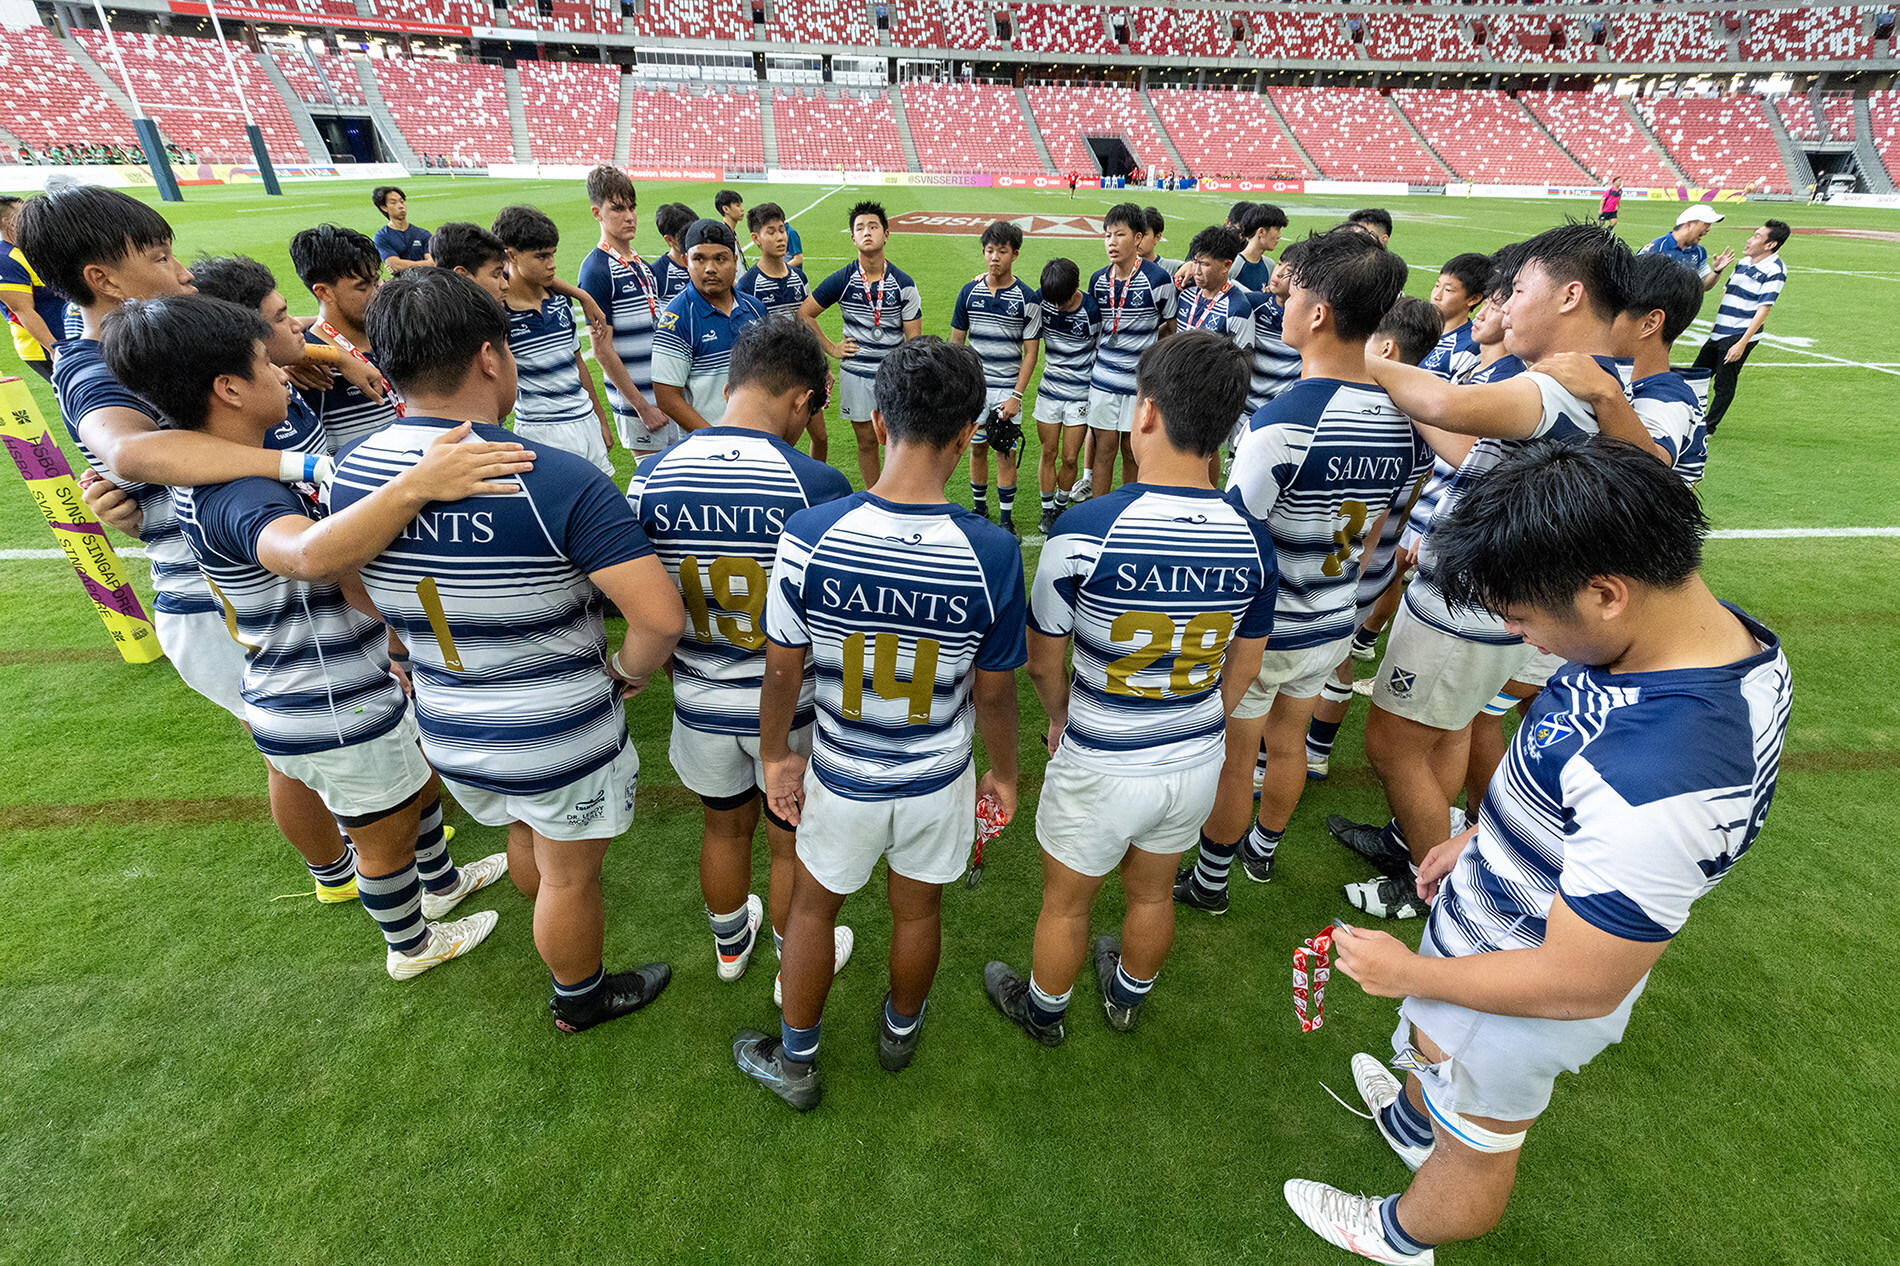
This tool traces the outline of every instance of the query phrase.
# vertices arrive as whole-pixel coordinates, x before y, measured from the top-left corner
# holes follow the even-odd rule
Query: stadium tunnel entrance
[[[1112,177],[1129,175],[1137,169],[1137,163],[1134,155],[1124,140],[1117,136],[1086,136],[1086,141],[1103,175]]]
[[[373,121],[369,116],[313,115],[313,120],[334,159],[368,164],[383,162],[382,149]]]

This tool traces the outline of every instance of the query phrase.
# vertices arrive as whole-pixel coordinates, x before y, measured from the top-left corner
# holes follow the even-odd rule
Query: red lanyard
[[[868,277],[860,260],[858,266],[858,275],[861,286],[865,294],[867,306],[871,308],[871,326],[874,332],[879,328],[881,310],[884,299],[885,286],[890,277],[888,266],[880,278],[874,299]]]
[[[647,265],[637,251],[633,253],[631,261],[603,241],[600,248],[622,266],[634,274],[637,284],[642,270]],[[657,305],[654,291],[655,285],[648,270],[649,281],[645,284],[636,286],[647,300],[652,319],[657,322]]]
[[[1222,290],[1209,300],[1204,309],[1200,309],[1198,319],[1191,313],[1188,324],[1188,330],[1198,330],[1205,322],[1231,287],[1232,282],[1223,285]],[[1195,298],[1197,304],[1201,296],[1198,292]]]
[[[376,368],[365,354],[357,348],[330,323],[326,320],[319,320],[317,328],[340,349],[364,364]],[[399,396],[392,390],[386,390],[396,415],[400,417],[405,416],[405,407]]]
[[[1118,331],[1121,312],[1126,303],[1133,282],[1140,273],[1140,268],[1138,264],[1136,270],[1122,283],[1119,300],[1117,296],[1116,283],[1112,268],[1109,273],[1110,296],[1110,308],[1114,318],[1110,331],[1111,335]]]

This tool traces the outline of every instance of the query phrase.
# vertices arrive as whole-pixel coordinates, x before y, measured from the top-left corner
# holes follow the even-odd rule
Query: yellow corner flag
[[[128,663],[149,663],[164,657],[157,635],[101,525],[90,516],[66,457],[54,441],[25,382],[16,377],[0,378],[0,436],[26,482],[29,490],[121,654]]]

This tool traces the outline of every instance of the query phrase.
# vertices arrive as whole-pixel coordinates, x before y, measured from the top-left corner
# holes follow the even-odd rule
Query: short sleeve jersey
[[[659,292],[660,302],[662,306],[690,284],[690,272],[687,266],[674,260],[669,253],[663,253],[652,261],[651,268]]]
[[[1320,646],[1349,636],[1355,630],[1357,559],[1366,532],[1388,507],[1404,504],[1417,477],[1430,466],[1430,448],[1378,386],[1309,377],[1293,385],[1251,417],[1237,447],[1229,485],[1247,512],[1268,525],[1277,557],[1280,586],[1269,649],[1292,650]]]
[[[1283,335],[1284,308],[1279,298],[1265,293],[1254,314],[1253,362],[1247,410],[1249,416],[1300,379],[1301,359],[1298,352],[1285,343]]]
[[[1116,277],[1111,267],[1102,268],[1091,279],[1089,291],[1103,317],[1091,388],[1107,394],[1134,395],[1136,370],[1141,354],[1156,341],[1161,324],[1174,320],[1178,303],[1172,276],[1153,263],[1142,261],[1126,280]]]
[[[275,480],[250,478],[178,491],[181,528],[206,579],[223,606],[228,629],[247,653],[240,691],[255,744],[266,755],[299,756],[357,745],[391,731],[408,709],[404,693],[380,661],[387,635],[383,623],[350,608],[337,584],[295,581],[270,572],[258,559],[257,544],[264,527],[283,517],[318,518],[317,505],[300,492]]]
[[[653,345],[653,381],[681,388],[694,409],[709,423],[718,421],[726,410],[724,391],[729,375],[731,352],[737,334],[747,326],[766,319],[767,314],[756,298],[734,291],[731,313],[720,312],[691,286],[671,300],[661,314]]]
[[[372,240],[382,258],[418,262],[430,253],[431,232],[413,224],[399,230],[387,224],[375,232]]]
[[[1701,480],[1707,465],[1707,433],[1703,406],[1693,390],[1680,374],[1670,370],[1633,381],[1629,391],[1632,407],[1653,439],[1668,452],[1674,471],[1692,488]]]
[[[780,542],[766,614],[768,638],[782,647],[810,647],[818,680],[811,768],[826,788],[845,798],[875,801],[927,795],[954,782],[971,763],[974,670],[1011,671],[1026,662],[1024,581],[1020,550],[1008,533],[958,505],[904,505],[859,492],[791,516]]]
[[[594,418],[592,405],[582,385],[576,359],[579,349],[578,332],[573,319],[570,299],[550,293],[535,309],[507,308],[509,343],[517,365],[518,383],[515,416],[517,424],[589,422]]]
[[[323,426],[333,446],[339,449],[360,438],[375,433],[396,420],[397,416],[393,393],[379,400],[370,398],[338,373],[329,389],[319,391],[298,387],[293,390],[312,411]],[[306,344],[327,345],[313,328],[305,333]],[[364,354],[373,364],[376,359],[372,350]]]
[[[588,575],[653,552],[620,490],[586,458],[544,447],[516,493],[429,504],[378,558],[361,568],[361,579],[384,619],[410,649],[418,721],[425,753],[441,774],[503,795],[535,795],[568,785],[611,762],[628,741],[619,687],[607,674],[601,594]],[[325,494],[327,509],[345,509],[412,467],[453,420],[412,416],[344,451]],[[501,427],[477,425],[472,439],[507,442],[515,437]]]
[[[1235,261],[1232,280],[1249,290],[1266,294],[1275,265],[1273,260],[1264,256],[1258,261],[1247,260],[1244,256]]]
[[[1103,773],[1140,776],[1199,767],[1222,760],[1225,714],[1220,689],[1222,669],[1232,638],[1264,638],[1271,632],[1277,583],[1273,546],[1267,528],[1213,491],[1135,484],[1067,511],[1043,548],[1032,589],[1029,626],[1046,637],[1074,637],[1070,709],[1061,744],[1073,760]]]
[[[577,276],[577,286],[595,300],[607,315],[613,331],[613,348],[636,387],[650,397],[652,377],[652,346],[658,318],[665,305],[649,265],[636,255],[623,263],[597,246],[584,258]],[[609,406],[616,414],[633,415],[636,410],[609,378],[604,385]]]
[[[1434,523],[1449,514],[1462,492],[1510,453],[1533,439],[1548,438],[1574,442],[1597,432],[1596,418],[1590,406],[1564,389],[1554,378],[1528,370],[1518,358],[1508,354],[1476,373],[1470,383],[1480,385],[1525,375],[1536,381],[1542,404],[1532,434],[1521,439],[1479,438],[1442,492],[1433,514]],[[1514,645],[1521,642],[1494,613],[1448,604],[1437,577],[1436,554],[1429,527],[1419,545],[1417,575],[1405,592],[1404,602],[1413,615],[1434,628],[1465,640],[1500,645]],[[1606,371],[1616,373],[1615,362],[1605,356],[1595,358]]]
[[[1432,903],[1431,936],[1445,957],[1541,946],[1556,896],[1591,926],[1626,941],[1668,941],[1683,928],[1694,902],[1713,889],[1756,840],[1772,802],[1792,696],[1790,668],[1774,633],[1735,610],[1761,649],[1728,666],[1620,674],[1572,663],[1561,669],[1534,701],[1482,799],[1476,834]]]
[[[1760,307],[1777,302],[1786,280],[1786,269],[1777,251],[1758,261],[1744,259],[1735,267],[1724,290],[1711,337],[1720,338],[1738,335],[1747,329]]]
[[[15,307],[22,301],[30,306],[58,341],[62,336],[66,301],[43,283],[19,247],[0,238],[0,290],[9,291]],[[9,309],[8,320],[16,349],[24,361],[43,361],[49,358],[52,349],[42,347]]]
[[[1481,350],[1474,337],[1471,322],[1466,321],[1455,329],[1445,332],[1432,350],[1418,366],[1449,381],[1457,382],[1474,370],[1479,363]]]
[[[796,313],[810,293],[810,287],[802,269],[788,266],[784,277],[775,277],[763,271],[757,263],[746,270],[739,278],[735,289],[758,300],[770,316],[784,312]]]
[[[796,450],[777,437],[744,428],[713,426],[690,433],[680,444],[639,464],[626,497],[655,551],[681,589],[690,622],[674,655],[673,690],[675,715],[681,723],[702,732],[757,736],[766,639],[764,611],[779,540],[788,519],[796,512],[850,495],[850,483],[839,471]],[[808,663],[794,727],[811,724],[816,676]]]
[[[873,379],[885,355],[903,341],[903,323],[922,318],[922,295],[912,278],[886,261],[884,276],[868,283],[860,265],[855,262],[823,279],[809,294],[823,309],[839,306],[844,337],[857,341],[859,352],[841,362],[843,372],[860,378]]]
[[[1100,311],[1091,295],[1083,293],[1077,308],[1067,311],[1044,299],[1040,305],[1040,322],[1043,353],[1038,398],[1065,401],[1086,401],[1093,372],[1101,324]]]
[[[999,291],[992,288],[985,274],[962,287],[953,306],[951,329],[964,331],[982,363],[987,387],[992,391],[1014,389],[1022,364],[1024,343],[1041,338],[1041,302],[1039,294],[1017,278]]]
[[[1261,305],[1261,295],[1231,283],[1216,296],[1210,297],[1198,288],[1189,291],[1180,303],[1178,323],[1181,330],[1199,329],[1225,334],[1239,347],[1252,352],[1255,336],[1254,324],[1256,311]]]
[[[1711,271],[1708,264],[1708,251],[1699,243],[1686,247],[1679,245],[1672,231],[1660,236],[1641,248],[1639,254],[1661,254],[1702,276],[1708,276]]]

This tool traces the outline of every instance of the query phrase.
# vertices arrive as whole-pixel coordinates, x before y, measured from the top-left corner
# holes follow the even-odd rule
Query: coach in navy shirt
[[[670,301],[659,317],[653,341],[652,373],[656,402],[665,413],[687,431],[700,430],[723,417],[726,403],[724,394],[734,338],[741,328],[767,318],[767,310],[757,299],[734,289],[737,266],[736,239],[731,229],[719,220],[700,219],[687,229],[682,240],[693,282]]]
[[[400,188],[393,186],[379,186],[372,193],[373,203],[389,222],[376,232],[372,239],[387,267],[394,273],[410,267],[432,265],[434,261],[430,254],[430,231],[411,224],[407,218],[406,197]]]

